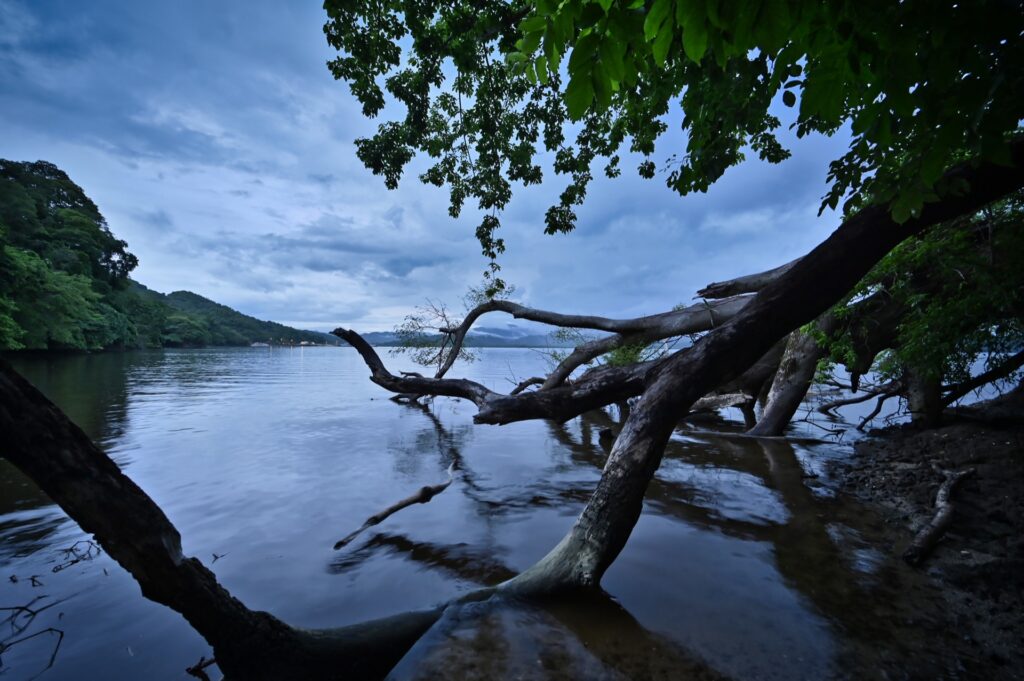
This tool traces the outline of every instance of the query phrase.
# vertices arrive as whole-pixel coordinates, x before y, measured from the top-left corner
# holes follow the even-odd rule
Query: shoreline
[[[954,635],[935,640],[934,657],[947,659],[950,678],[1024,679],[1024,390],[1018,389],[999,398],[949,412],[946,425],[926,431],[906,424],[873,431],[857,443],[849,460],[833,462],[840,492],[877,512],[891,531],[891,543],[880,548],[898,560],[917,532],[934,516],[936,495],[944,479],[941,471],[975,470],[958,485],[951,497],[955,509],[951,525],[919,567],[915,568],[941,595],[946,625]],[[959,673],[954,665],[964,665]]]

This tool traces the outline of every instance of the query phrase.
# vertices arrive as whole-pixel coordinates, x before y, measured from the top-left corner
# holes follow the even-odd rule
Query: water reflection
[[[594,412],[564,424],[536,422],[497,427],[472,426],[473,408],[442,398],[429,405],[396,405],[366,379],[365,365],[348,349],[144,353],[25,360],[19,368],[106,448],[179,527],[188,552],[205,560],[229,589],[251,607],[268,610],[299,627],[337,626],[436,604],[481,586],[497,584],[533,563],[565,534],[595,485],[623,416],[616,409]],[[842,455],[837,446],[717,436],[685,427],[674,436],[646,498],[644,514],[624,552],[603,581],[607,593],[541,604],[478,604],[451,611],[394,671],[394,678],[486,678],[823,678],[840,673],[867,677],[927,643],[914,626],[915,611],[939,602],[913,576],[871,548],[884,535],[877,520],[832,495],[825,478],[814,478],[822,457]],[[66,647],[46,679],[78,679],[85,668],[106,679],[173,678],[210,649],[176,615],[144,600],[131,580],[104,556],[43,580],[51,597],[82,591],[65,608]],[[12,575],[48,574],[61,553],[83,534],[7,463],[0,460],[0,557]],[[367,517],[424,485],[437,484],[454,464],[454,484],[428,504],[403,510],[335,554],[329,547]],[[506,374],[534,375],[541,360],[528,351],[487,350],[467,377],[500,387]],[[34,591],[25,581],[6,585],[5,601],[28,602]],[[47,653],[42,647],[3,658],[14,669]],[[699,428],[737,428],[736,424],[703,422]]]
[[[64,408],[69,417],[95,441],[102,444],[114,443],[124,435],[127,425],[127,379],[132,367],[143,355],[111,353],[70,357],[46,355],[10,358],[13,366],[52,400]],[[55,532],[68,521],[32,481],[4,459],[0,459],[0,565],[7,565],[16,558],[29,555],[49,545]]]

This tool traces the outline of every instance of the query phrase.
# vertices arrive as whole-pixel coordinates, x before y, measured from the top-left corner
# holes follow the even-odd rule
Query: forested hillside
[[[247,345],[256,341],[283,344],[303,342],[334,342],[331,336],[258,320],[184,290],[165,295],[152,291],[128,278],[139,260],[127,250],[127,243],[112,234],[94,202],[61,170],[48,162],[23,163],[0,160],[0,350],[89,350],[218,345]]]

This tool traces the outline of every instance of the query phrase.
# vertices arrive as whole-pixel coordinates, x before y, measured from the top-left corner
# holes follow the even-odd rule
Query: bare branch
[[[887,400],[895,395],[895,393],[884,393],[879,398],[874,408],[855,428],[859,431],[863,431],[867,424],[875,418],[880,412],[884,404]]]
[[[540,385],[544,383],[545,379],[544,377],[531,377],[519,382],[509,394],[512,395],[516,395],[524,391],[525,389],[534,385]]]
[[[821,404],[817,407],[817,411],[823,414],[834,414],[834,410],[841,407],[864,402],[883,394],[894,395],[898,393],[902,385],[900,381],[895,380],[882,385],[868,390],[862,394],[855,397],[840,399]]]
[[[366,340],[353,330],[338,328],[331,333],[344,340],[357,350],[371,371],[371,380],[382,387],[395,393],[411,395],[440,395],[467,399],[482,407],[492,397],[498,395],[479,383],[463,379],[441,379],[410,375],[396,376],[388,371],[379,356]]]
[[[624,366],[601,366],[589,370],[573,383],[552,389],[504,395],[492,391],[480,384],[462,379],[444,379],[402,376],[395,376],[388,371],[374,349],[354,330],[336,329],[333,334],[351,344],[361,355],[371,371],[371,380],[386,389],[398,393],[407,400],[412,396],[435,395],[463,398],[474,402],[479,409],[474,422],[499,425],[518,421],[543,418],[563,421],[594,409],[639,395],[643,392],[649,373],[662,363],[665,358]]]
[[[629,345],[646,344],[669,338],[711,330],[731,318],[751,300],[753,296],[739,296],[718,301],[702,302],[677,310],[634,320],[644,324],[641,329],[626,333],[621,333],[581,344],[553,370],[541,388],[548,389],[561,384],[579,367],[617,348]]]
[[[947,406],[955,402],[969,393],[987,384],[1006,377],[1010,375],[1024,365],[1024,350],[1008,358],[996,367],[960,384],[947,387],[949,391],[943,398],[943,405]]]

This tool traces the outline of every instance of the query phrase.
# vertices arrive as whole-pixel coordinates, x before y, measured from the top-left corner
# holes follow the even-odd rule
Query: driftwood
[[[411,505],[426,503],[449,487],[452,483],[455,464],[451,463],[447,471],[449,480],[436,485],[423,487],[416,493],[397,502],[368,518],[362,526],[334,544],[334,550],[339,550],[351,542],[360,534],[367,529],[378,524],[392,515]]]
[[[921,528],[903,554],[903,559],[912,566],[918,566],[924,561],[937,543],[952,524],[955,506],[951,499],[952,494],[958,483],[975,472],[972,467],[959,472],[939,470],[945,478],[936,496],[935,506],[936,511],[931,521]]]

